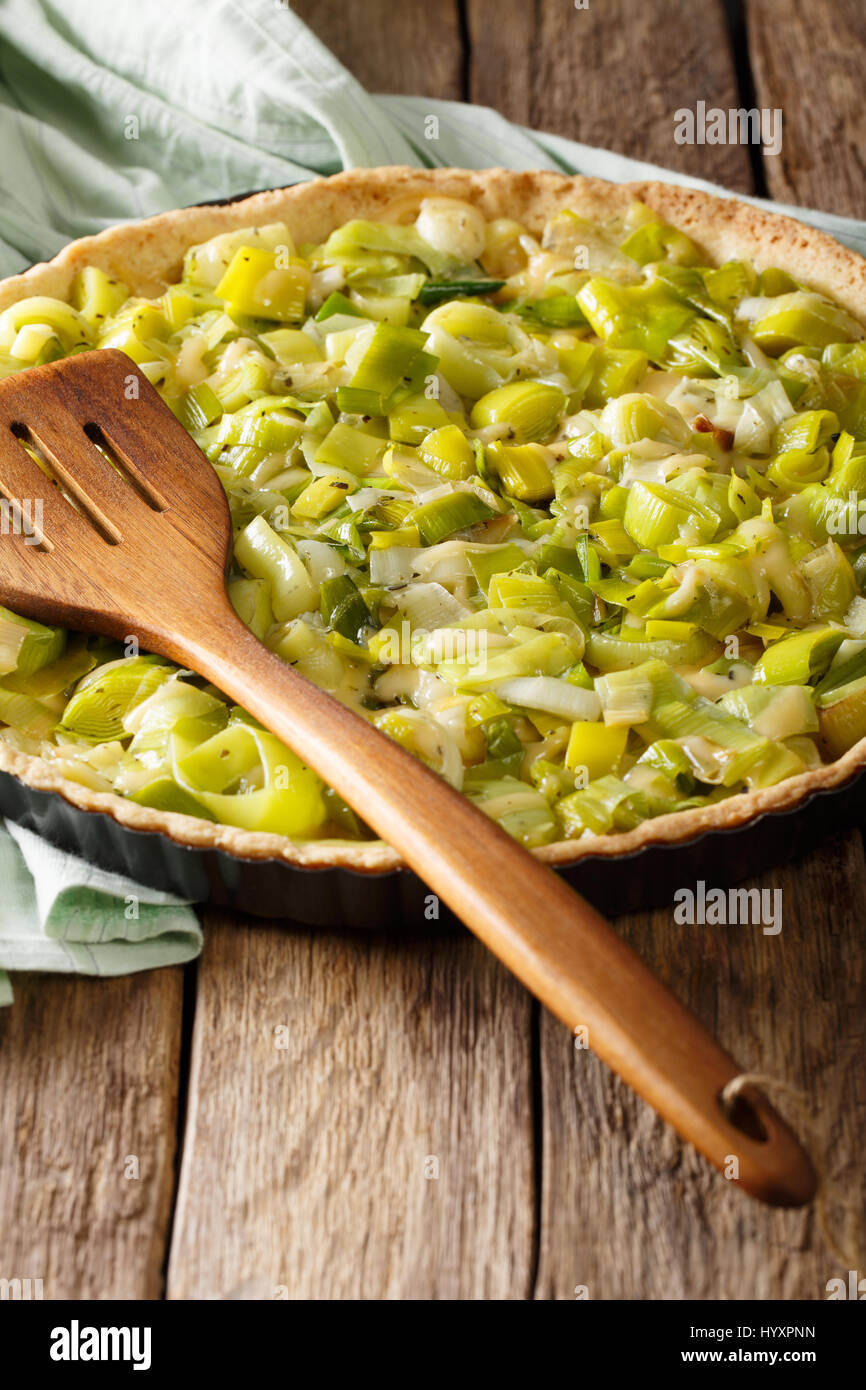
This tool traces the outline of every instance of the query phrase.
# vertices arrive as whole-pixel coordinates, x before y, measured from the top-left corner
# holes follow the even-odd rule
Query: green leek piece
[[[301,619],[296,619],[269,633],[266,643],[281,659],[294,666],[306,677],[325,690],[334,690],[340,685],[345,675],[345,664],[340,655],[329,641],[327,636]]]
[[[76,273],[72,284],[71,293],[72,304],[90,325],[97,329],[108,318],[118,311],[129,298],[129,290],[125,284],[109,276],[96,266],[86,266]]]
[[[690,532],[696,538],[711,539],[718,529],[718,516],[709,508],[684,494],[664,485],[637,481],[630,489],[623,518],[623,525],[627,533],[641,549],[655,550]]]
[[[567,613],[557,588],[543,577],[521,569],[498,570],[490,576],[488,583],[488,603],[491,609],[527,607],[536,612]]]
[[[280,253],[260,248],[242,246],[236,252],[214,292],[226,302],[230,314],[281,320],[298,320],[302,317],[310,280],[310,271],[306,262],[288,255],[281,259]]]
[[[602,421],[606,433],[614,444],[622,446],[650,439],[662,439],[683,445],[690,442],[690,431],[679,412],[655,396],[637,393],[627,393],[610,402],[603,414]]]
[[[513,382],[486,394],[475,403],[470,416],[472,427],[479,429],[490,426],[507,426],[508,439],[519,444],[547,439],[554,432],[566,406],[566,397],[558,388],[535,381]]]
[[[249,404],[266,390],[269,383],[269,374],[266,362],[251,354],[214,387],[214,393],[218,398],[224,411],[232,413]],[[127,351],[125,346],[122,350]]]
[[[315,834],[325,821],[327,815],[320,781],[293,753],[271,734],[247,723],[230,723],[228,727],[191,751],[178,747],[174,738],[173,774],[179,785],[207,807],[219,822],[254,831],[267,832],[302,838]]]
[[[386,440],[365,431],[356,425],[339,422],[331,428],[314,455],[316,466],[344,469],[358,476],[368,473],[382,457],[386,447]]]
[[[728,692],[717,702],[720,707],[760,734],[775,740],[780,740],[818,731],[818,719],[812,689],[805,685],[787,684],[783,685],[748,685]]]
[[[503,351],[477,345],[472,339],[452,335],[439,322],[431,323],[434,315],[441,313],[441,308],[433,311],[425,322],[425,331],[429,331],[431,352],[435,355],[439,372],[451,388],[459,394],[473,400],[498,387],[511,368],[510,357]],[[481,308],[471,302],[464,302],[464,308]],[[453,305],[449,304],[441,307],[451,309]]]
[[[234,552],[236,561],[253,577],[269,581],[272,607],[277,622],[285,622],[317,607],[317,592],[303,563],[288,538],[275,532],[262,516],[256,516],[236,538]]]
[[[185,255],[183,281],[193,286],[215,289],[239,248],[250,247],[275,251],[279,249],[288,254],[294,254],[294,243],[288,227],[283,223],[244,228],[218,235],[199,245],[191,247]]]
[[[418,392],[403,399],[390,410],[388,417],[388,426],[391,439],[398,442],[420,446],[430,433],[449,427],[450,420],[448,415],[437,399],[429,397],[424,392]]]
[[[775,297],[793,292],[801,288],[788,272],[776,267],[771,267],[761,272],[758,278],[756,292],[763,297]]]
[[[83,638],[72,638],[58,658],[25,675],[17,670],[0,678],[0,686],[7,691],[27,695],[39,701],[47,701],[67,691],[99,663],[99,655],[87,646]]]
[[[733,310],[740,300],[753,293],[756,282],[755,272],[746,261],[729,261],[717,268],[706,269],[703,273],[703,281],[709,297],[728,314]]]
[[[79,682],[73,695],[66,706],[60,726],[67,733],[93,743],[100,743],[126,737],[125,719],[129,712],[145,700],[172,675],[172,668],[159,657],[144,655],[106,663],[93,670]]]
[[[648,721],[640,726],[642,736],[647,738],[700,739],[723,750],[710,760],[715,764],[711,777],[707,768],[701,770],[701,780],[711,780],[727,787],[735,786],[768,751],[769,740],[757,734],[708,700],[700,696],[662,660],[652,660],[641,668],[641,675],[654,686],[654,698]]]
[[[323,322],[337,314],[344,314],[355,317],[363,318],[365,316],[357,306],[339,291],[334,291],[327,297],[315,315],[315,322]]]
[[[847,313],[812,292],[797,290],[774,297],[771,306],[752,324],[752,335],[756,343],[770,356],[777,356],[791,348],[801,345],[823,348],[833,343],[861,338],[864,331]]]
[[[593,536],[606,552],[614,557],[618,562],[624,559],[629,559],[638,553],[638,549],[634,542],[625,530],[623,523],[618,517],[596,520],[590,527]]]
[[[575,838],[586,832],[601,834],[631,829],[645,819],[649,809],[645,796],[614,775],[606,775],[591,783],[587,788],[574,792],[557,803],[556,812],[567,838]]]
[[[712,653],[717,653],[719,649],[715,641],[707,634],[700,631],[683,641],[626,640],[611,633],[594,631],[589,634],[586,647],[586,660],[603,672],[616,671],[639,666],[648,661],[660,660],[672,666],[695,666],[703,664]]]
[[[54,332],[66,353],[80,347],[92,346],[93,331],[84,316],[63,301],[45,296],[33,296],[14,303],[0,314],[0,350],[10,352],[22,361],[27,360],[20,350],[16,351],[16,342],[22,330],[31,325],[43,325]],[[156,310],[155,317],[162,319]]]
[[[538,570],[543,573],[552,569],[573,580],[580,581],[583,573],[575,548],[561,545],[552,540],[543,544],[537,554],[536,561]]]
[[[439,664],[438,674],[462,692],[483,692],[491,690],[505,682],[519,677],[540,675],[557,676],[569,669],[580,654],[564,634],[557,632],[546,632],[531,636],[513,647],[489,651],[485,662],[444,661]]]
[[[643,266],[656,261],[672,262],[679,265],[697,265],[701,263],[701,254],[693,241],[679,230],[661,221],[653,218],[636,227],[620,245],[621,252]]]
[[[368,266],[377,263],[375,258],[365,259],[358,252],[370,251],[406,257],[420,261],[434,276],[445,277],[458,266],[454,258],[436,250],[422,239],[414,227],[359,220],[349,221],[332,233],[320,251],[322,261]],[[384,273],[380,270],[372,273]]]
[[[128,750],[130,757],[137,759],[149,769],[168,766],[170,759],[169,742],[172,736],[183,739],[187,747],[192,748],[225,726],[230,712],[223,701],[175,676],[161,683],[149,697],[128,711],[124,721],[124,728],[133,735]]]
[[[645,724],[651,715],[655,692],[652,682],[646,675],[645,666],[630,670],[610,671],[604,676],[599,676],[595,687],[601,701],[606,726],[614,728],[623,726],[630,727],[636,724]]]
[[[362,286],[363,293],[357,289],[352,291],[352,302],[360,303],[365,299],[412,301],[417,298],[427,278],[423,272],[404,273],[384,276],[366,275],[362,277],[353,277],[353,282]]]
[[[220,418],[223,412],[222,403],[210,387],[204,382],[188,391],[182,399],[178,412],[178,417],[186,429],[191,432],[206,428]]]
[[[591,584],[601,579],[601,564],[597,548],[592,545],[586,535],[581,535],[576,542],[576,554],[581,573],[580,578],[587,584]]]
[[[600,360],[599,349],[593,344],[583,341],[575,341],[571,347],[557,347],[557,356],[560,369],[570,384],[569,409],[578,409],[591,385]]]
[[[583,459],[576,462],[570,458],[554,464],[554,486],[557,502],[567,502],[573,499],[585,500],[587,493],[587,477],[586,464]]]
[[[597,722],[576,721],[572,726],[565,758],[566,766],[573,771],[583,769],[587,780],[592,781],[609,774],[617,773],[624,753],[628,737],[628,727],[602,724]]]
[[[364,638],[371,625],[371,615],[363,598],[352,579],[347,575],[340,575],[323,581],[320,592],[320,606],[322,619],[327,629],[334,631],[358,645],[363,645]]]
[[[345,479],[331,474],[327,474],[309,481],[292,504],[292,516],[299,521],[319,520],[333,512],[344,503],[347,495],[356,489],[357,485]]]
[[[513,838],[529,848],[548,843],[557,837],[556,821],[549,805],[541,793],[521,780],[511,776],[482,779],[469,773],[464,782],[464,789],[476,806],[497,822]]]
[[[0,606],[0,676],[14,671],[23,676],[31,675],[43,667],[57,660],[66,645],[66,634],[62,629],[45,626],[33,620],[21,617]]]
[[[850,433],[843,431],[839,436],[832,453],[832,464],[827,482],[828,488],[838,497],[848,500],[850,493],[866,493],[866,443],[856,441]]]
[[[486,456],[499,479],[503,489],[509,495],[530,503],[536,503],[551,499],[554,495],[554,485],[553,472],[554,456],[542,445],[535,443],[507,445],[499,441],[495,441],[486,448]]]
[[[821,354],[821,363],[833,372],[852,377],[861,381],[866,381],[866,344],[859,342],[852,343],[833,343],[824,348]]]
[[[830,455],[824,446],[813,452],[797,448],[777,454],[768,467],[764,476],[784,492],[795,493],[812,484],[820,483],[826,476],[830,468]]]
[[[257,335],[259,343],[270,353],[281,366],[294,367],[299,364],[324,361],[324,354],[316,342],[303,330],[281,327]]]
[[[341,509],[324,519],[318,528],[319,537],[335,545],[351,564],[360,564],[366,560],[366,550],[354,517],[350,515],[344,516]]]
[[[208,313],[220,314],[222,310],[221,301],[212,293],[200,287],[187,284],[180,284],[169,287],[161,297],[160,306],[167,325],[173,334],[195,319],[199,319]]]
[[[663,361],[669,341],[694,318],[694,310],[656,285],[622,286],[595,276],[587,282],[577,294],[578,301],[594,332],[611,348],[643,352],[654,361]]]
[[[655,741],[644,751],[638,760],[638,764],[657,770],[671,782],[679,796],[690,796],[695,790],[695,776],[694,769],[683,747],[672,739],[661,738]]]
[[[494,510],[473,491],[462,491],[438,498],[414,508],[407,517],[407,522],[417,527],[423,542],[427,545],[435,545],[446,537],[470,527],[495,515]]]
[[[814,688],[815,699],[819,707],[830,705],[843,696],[844,688],[863,679],[866,675],[866,648],[861,648],[851,657],[831,665],[827,672]],[[4,681],[5,686],[10,683]]]
[[[129,798],[134,803],[160,811],[186,815],[209,821],[216,822],[217,817],[202,800],[194,796],[178,785],[173,778],[166,776],[158,776],[152,781],[147,783],[131,794]]]
[[[237,614],[245,624],[260,640],[264,639],[274,620],[268,583],[262,579],[249,579],[237,576],[229,579],[227,587],[230,600]]]
[[[473,476],[476,470],[475,452],[462,430],[456,424],[448,424],[430,431],[419,444],[419,454],[425,464],[446,478],[454,480],[465,480]]]
[[[426,367],[429,355],[424,353],[425,335],[417,330],[379,323],[373,332],[366,349],[348,386],[338,388],[337,399],[340,409],[352,413],[385,416],[402,395],[409,395],[418,384],[414,373],[420,360]]]
[[[593,409],[600,408],[610,399],[638,388],[647,370],[648,358],[646,352],[627,348],[612,348],[607,346],[598,350],[593,363],[593,373],[584,398],[584,406]]]
[[[811,595],[812,614],[817,618],[842,622],[853,600],[858,594],[857,580],[849,561],[835,540],[829,540],[825,545],[812,550],[799,562],[798,570],[805,580]]]
[[[473,697],[469,702],[466,713],[467,724],[473,728],[479,725],[483,725],[490,721],[505,722],[509,715],[509,707],[492,692],[492,691]]]
[[[352,301],[363,314],[371,320],[380,321],[398,327],[407,327],[411,314],[411,300],[404,296],[388,296],[380,294],[363,294],[357,289],[352,291]],[[415,277],[395,277],[410,280]]]
[[[692,267],[665,262],[655,264],[653,273],[650,283],[665,290],[722,326],[729,323],[729,315],[717,303],[708,291],[705,276],[701,271]]]
[[[588,463],[600,463],[610,448],[610,442],[600,430],[590,430],[589,434],[579,435],[569,441],[569,452],[573,459],[583,459]]]
[[[833,436],[839,434],[839,421],[834,412],[827,410],[811,410],[794,414],[781,422],[774,431],[772,444],[774,452],[781,453],[791,450],[802,450],[808,452],[813,452],[830,441]]]
[[[841,756],[866,736],[866,679],[861,679],[841,688],[833,702],[819,710],[820,733],[822,742],[830,757],[837,758]]]
[[[41,741],[51,737],[57,726],[57,715],[50,706],[26,694],[8,690],[0,686],[0,721],[30,738]]]
[[[775,685],[787,684],[802,685],[824,674],[844,638],[842,631],[825,627],[820,627],[794,633],[769,647],[759,660],[755,668],[754,678],[756,682]]]
[[[302,416],[289,408],[290,400],[278,394],[257,397],[223,417],[217,429],[216,440],[221,446],[251,446],[269,452],[284,452],[290,450],[300,437],[303,424]],[[206,397],[204,403],[206,410],[212,409]],[[196,392],[210,390],[203,384]]]
[[[501,280],[487,279],[439,280],[428,279],[421,288],[417,296],[419,302],[424,305],[435,305],[458,296],[482,296],[492,294],[502,288],[506,281]]]
[[[696,316],[683,329],[673,334],[663,358],[664,363],[689,376],[702,377],[727,375],[743,365],[744,359],[736,347],[730,330],[726,325]]]
[[[540,298],[520,299],[513,301],[507,305],[508,310],[517,314],[523,319],[548,328],[581,328],[586,326],[587,320],[574,293],[553,293]]]
[[[469,562],[475,578],[480,588],[486,592],[494,575],[514,571],[524,563],[526,557],[521,549],[512,543],[501,546],[489,547],[469,553]]]
[[[524,755],[524,747],[514,730],[512,721],[508,718],[493,718],[484,722],[484,734],[486,743],[487,761],[496,763],[504,768],[513,768],[518,774]]]
[[[793,747],[772,742],[765,754],[748,769],[745,779],[749,790],[756,790],[777,785],[781,781],[807,770],[807,765]]]

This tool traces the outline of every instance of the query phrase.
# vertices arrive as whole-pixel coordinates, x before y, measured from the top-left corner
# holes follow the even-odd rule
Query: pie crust
[[[738,201],[659,182],[615,183],[548,172],[429,170],[389,167],[352,171],[256,195],[228,204],[179,209],[139,222],[120,225],[70,244],[55,259],[0,282],[0,310],[33,294],[67,299],[74,274],[85,265],[94,265],[127,284],[134,295],[154,297],[179,278],[184,254],[190,246],[235,228],[278,221],[286,223],[297,242],[319,242],[352,217],[404,222],[413,218],[422,199],[434,193],[464,199],[478,206],[488,219],[508,215],[538,233],[553,214],[564,207],[598,221],[623,215],[637,198],[696,241],[716,264],[735,258],[749,259],[758,271],[774,265],[830,297],[866,324],[866,260],[820,231],[783,216]],[[140,831],[163,833],[181,845],[205,849],[216,848],[247,859],[275,859],[302,868],[340,867],[373,874],[403,867],[399,855],[383,842],[317,841],[297,842],[275,834],[256,833],[137,805],[116,794],[95,791],[61,777],[47,760],[18,752],[0,740],[0,767],[29,787],[57,793],[73,806],[110,815],[118,824]],[[838,787],[866,765],[865,738],[834,763],[794,777],[768,789],[738,794],[718,804],[658,816],[627,832],[562,841],[532,850],[538,858],[550,864],[573,864],[588,855],[610,857],[632,854],[643,847],[687,842],[709,831],[732,829],[768,812],[794,809],[817,792]]]

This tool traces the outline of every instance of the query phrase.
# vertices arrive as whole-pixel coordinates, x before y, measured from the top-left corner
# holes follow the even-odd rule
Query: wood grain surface
[[[356,936],[252,924],[208,912],[205,954],[198,967],[193,1061],[168,1283],[169,1297],[764,1298],[822,1298],[826,1281],[846,1269],[821,1236],[817,1214],[774,1214],[731,1190],[539,1007],[467,936]],[[863,216],[863,8],[858,0],[754,0],[729,6],[736,20],[748,19],[749,57],[735,68],[721,4],[713,0],[593,0],[581,11],[565,0],[413,0],[396,8],[389,0],[297,0],[293,7],[372,91],[406,91],[486,102],[515,119],[748,190],[761,159],[738,146],[677,146],[672,113],[695,103],[784,107],[784,151],[762,169],[772,195]],[[0,1275],[45,1278],[45,1295],[158,1296],[168,1220],[181,1005],[178,971],[119,981],[17,980],[15,1008],[0,1018],[0,1208]],[[782,889],[784,922],[778,938],[748,927],[677,927],[669,910],[620,919],[616,926],[744,1062],[799,1087],[830,1186],[863,1208],[864,1078],[863,974],[866,880],[861,837],[853,833],[792,868],[765,875],[759,886]],[[114,1164],[137,1145],[148,1157],[150,1180],[130,1192],[113,1182]],[[802,1106],[779,1094],[779,1108],[799,1124]],[[439,1158],[439,1178],[424,1175],[429,1158]],[[844,1220],[833,1210],[832,1228],[845,1238]]]
[[[535,1221],[529,997],[480,945],[466,935],[317,933],[245,925],[210,914],[199,978],[186,1137],[169,1272],[169,1298],[437,1298],[525,1299],[531,1295]]]
[[[0,1278],[41,1279],[44,1299],[151,1299],[159,1297],[173,1190],[179,1072],[182,971],[172,968],[115,979],[93,979],[38,975],[15,975],[13,1006],[0,1013]]]
[[[861,218],[866,217],[866,144],[864,140],[864,55],[866,51],[866,7],[861,0],[812,0],[794,5],[788,0],[747,0],[749,46],[757,106],[783,110],[783,143],[780,155],[765,159],[766,180],[770,197]]]
[[[492,106],[519,123],[720,182],[733,189],[749,191],[749,155],[740,145],[716,146],[712,170],[705,164],[706,147],[674,145],[675,112],[702,99],[725,108],[739,105],[723,6],[715,0],[655,0],[649,4],[638,0],[590,0],[586,8],[578,8],[567,0],[467,0],[468,33],[470,38],[468,97],[474,102]]]
[[[465,54],[461,34],[462,15],[459,0],[406,0],[402,3],[375,0],[292,0],[291,9],[311,28],[370,92],[379,93],[425,95],[443,99],[460,100],[464,95]]]

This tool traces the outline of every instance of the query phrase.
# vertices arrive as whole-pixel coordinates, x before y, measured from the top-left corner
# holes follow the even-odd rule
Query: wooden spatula
[[[337,790],[542,1002],[571,1029],[586,1028],[588,1045],[704,1155],[753,1196],[778,1205],[801,1205],[813,1197],[817,1181],[807,1155],[762,1095],[752,1091],[735,1124],[719,1100],[723,1088],[742,1070],[588,904],[432,771],[269,652],[237,618],[227,598],[225,579],[232,527],[220,480],[198,448],[129,358],[119,352],[101,349],[8,377],[0,383],[0,492],[32,518],[42,508],[41,543],[16,533],[0,536],[0,602],[30,618],[121,639],[133,634],[147,648],[201,674],[262,722]],[[44,470],[33,460],[24,442],[43,460]]]

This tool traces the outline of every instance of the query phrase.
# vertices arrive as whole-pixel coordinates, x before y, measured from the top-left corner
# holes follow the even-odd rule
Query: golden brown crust
[[[73,276],[84,265],[95,265],[127,284],[135,295],[155,296],[178,277],[186,248],[237,227],[284,221],[298,242],[318,242],[353,216],[385,220],[410,220],[423,197],[436,193],[463,198],[477,205],[488,218],[508,215],[537,233],[553,213],[567,207],[586,217],[601,220],[622,216],[636,197],[693,238],[714,262],[745,257],[759,270],[775,265],[835,300],[861,321],[866,321],[866,261],[825,234],[786,217],[731,199],[654,181],[617,185],[600,180],[541,172],[430,170],[393,167],[357,170],[253,196],[236,203],[174,211],[73,242],[54,259],[0,283],[0,310],[34,293],[67,298]],[[31,787],[56,792],[80,809],[106,813],[120,824],[141,831],[162,832],[185,846],[220,849],[248,859],[278,859],[302,867],[338,866],[379,873],[402,866],[398,855],[382,842],[294,842],[278,835],[254,833],[139,806],[115,794],[97,792],[60,777],[49,761],[20,753],[0,741],[0,767]],[[618,856],[649,846],[688,841],[708,831],[733,828],[768,812],[792,809],[817,791],[838,787],[866,764],[866,739],[836,762],[765,790],[737,795],[722,803],[659,817],[623,834],[560,842],[535,851],[549,864],[569,864],[589,855]]]

